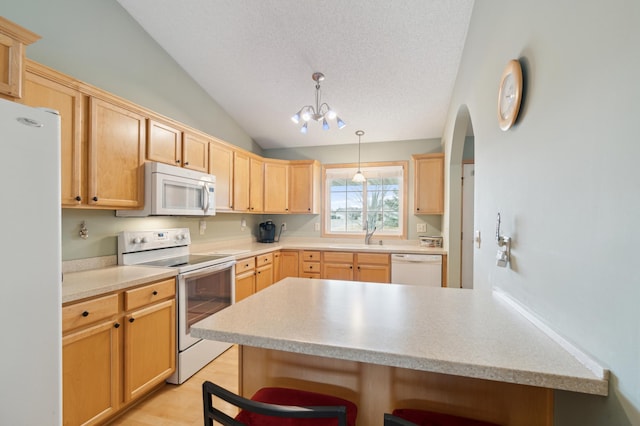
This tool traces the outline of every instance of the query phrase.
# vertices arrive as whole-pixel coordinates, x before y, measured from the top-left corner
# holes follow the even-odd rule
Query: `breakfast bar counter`
[[[470,290],[293,278],[287,278],[195,325],[191,330],[194,336],[240,344],[240,387],[242,395],[250,395],[263,385],[280,385],[330,392],[354,401],[359,405],[358,425],[381,424],[382,412],[389,412],[394,408],[425,408],[503,424],[553,424],[553,389],[559,389],[605,396],[609,390],[606,370],[599,372],[586,366],[503,299],[492,293]]]

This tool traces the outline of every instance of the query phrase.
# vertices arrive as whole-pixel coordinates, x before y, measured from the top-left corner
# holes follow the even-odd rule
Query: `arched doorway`
[[[449,191],[448,222],[449,226],[448,245],[448,286],[453,287],[473,288],[473,206],[469,200],[475,199],[473,194],[466,193],[464,198],[468,201],[463,203],[463,173],[467,168],[467,190],[471,180],[469,164],[474,165],[474,134],[469,112],[466,106],[462,105],[458,111],[452,136],[449,160]],[[464,209],[464,219],[467,226],[466,236],[463,232],[463,207]],[[464,255],[465,274],[462,273]],[[470,232],[468,223],[472,223]]]

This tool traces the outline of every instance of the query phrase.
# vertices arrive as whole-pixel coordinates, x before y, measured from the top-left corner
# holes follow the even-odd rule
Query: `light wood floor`
[[[187,381],[181,385],[166,384],[147,398],[110,423],[111,426],[159,426],[180,425],[203,426],[202,401],[202,381],[209,380],[235,393],[238,393],[238,347],[235,345],[206,366]],[[229,415],[234,416],[237,412],[235,408],[221,401],[219,407]]]

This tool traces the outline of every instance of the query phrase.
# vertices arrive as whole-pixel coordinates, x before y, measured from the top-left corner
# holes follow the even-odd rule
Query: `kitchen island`
[[[504,300],[492,293],[470,290],[293,278],[288,278],[195,325],[191,330],[194,336],[240,344],[240,393],[248,397],[264,385],[279,385],[331,393],[353,401],[359,406],[358,425],[381,424],[382,414],[397,408],[425,408],[503,424],[532,425],[553,425],[553,390],[558,389],[607,396],[608,374],[587,367]]]

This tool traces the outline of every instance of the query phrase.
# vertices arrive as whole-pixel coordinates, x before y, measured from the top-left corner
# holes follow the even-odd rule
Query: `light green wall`
[[[449,157],[457,113],[468,108],[475,141],[475,228],[483,235],[481,247],[474,249],[474,284],[477,290],[490,290],[494,285],[513,296],[565,337],[612,371],[609,394],[607,398],[568,392],[556,392],[555,425],[640,425],[640,318],[637,311],[640,298],[640,273],[637,265],[640,207],[640,175],[635,172],[640,154],[637,119],[640,114],[640,54],[640,1],[577,2],[568,0],[518,2],[500,1],[476,1],[444,133],[445,151]],[[525,84],[524,99],[517,125],[506,133],[498,129],[496,103],[500,76],[509,59],[519,58],[524,68]],[[502,233],[513,238],[512,262],[510,268],[496,267],[495,221],[498,211],[502,217]]]

